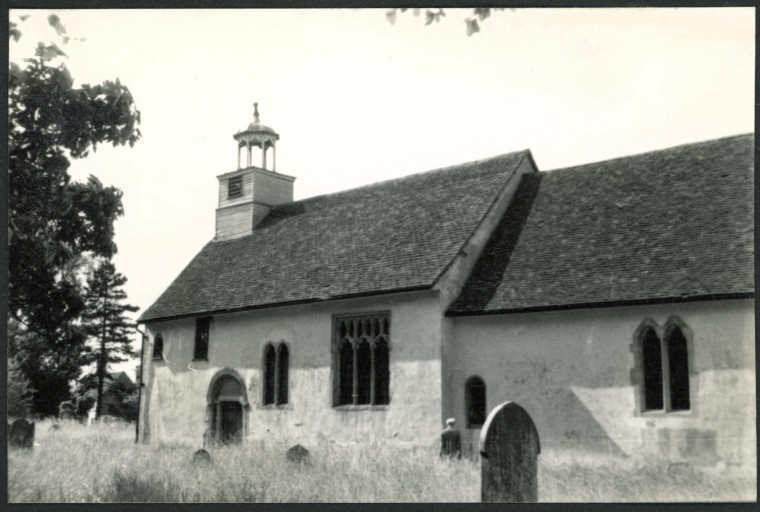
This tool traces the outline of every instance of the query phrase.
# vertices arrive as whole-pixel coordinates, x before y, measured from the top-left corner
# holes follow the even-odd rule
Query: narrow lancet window
[[[687,347],[687,342],[680,328],[674,326],[668,333],[666,340],[668,355],[669,381],[670,387],[670,410],[676,411],[690,409],[689,383],[689,371]]]
[[[644,390],[645,406],[645,410],[660,410],[664,408],[663,391],[662,353],[660,340],[652,328],[648,328],[644,334],[642,345],[643,357]]]

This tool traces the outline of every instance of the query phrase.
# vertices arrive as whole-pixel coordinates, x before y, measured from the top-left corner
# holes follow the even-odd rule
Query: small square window
[[[228,194],[227,198],[231,199],[243,196],[242,181],[242,176],[237,176],[229,179],[228,182]]]

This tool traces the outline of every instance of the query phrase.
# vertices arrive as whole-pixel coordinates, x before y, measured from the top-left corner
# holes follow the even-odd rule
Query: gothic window
[[[289,358],[289,353],[287,345],[285,343],[281,343],[278,348],[277,353],[277,370],[276,405],[288,404],[288,380]]]
[[[333,387],[334,405],[384,405],[390,402],[389,386],[390,382],[389,346],[389,316],[386,312],[372,315],[340,317],[335,318],[333,345],[333,370],[334,380]]]
[[[157,360],[163,360],[163,339],[160,333],[155,336],[154,341],[153,348],[152,359]]]
[[[663,389],[662,366],[662,353],[660,340],[652,328],[647,328],[643,340],[643,364],[644,384],[645,406],[645,410],[658,410],[663,408]]]
[[[194,351],[194,360],[208,360],[209,335],[210,327],[212,317],[196,318],[196,329]]]
[[[681,330],[678,326],[674,326],[665,334],[665,345],[667,346],[670,392],[670,410],[690,410],[688,357],[686,340]]]
[[[231,199],[243,196],[242,180],[243,176],[237,176],[229,179],[228,182],[228,194],[227,198]]]
[[[486,387],[484,382],[479,376],[471,376],[465,383],[465,401],[467,428],[475,428],[480,427],[485,423],[486,417]]]
[[[642,330],[639,336],[642,391],[642,410],[667,412],[690,410],[690,404],[688,343],[679,319],[670,319],[664,328],[665,335],[661,338],[653,326],[649,325]]]
[[[266,344],[264,352],[264,384],[263,388],[264,390],[263,405],[275,404],[275,382],[276,360],[276,356],[274,348],[271,344]]]
[[[270,342],[264,347],[263,376],[263,405],[283,405],[288,403],[288,381],[289,359],[289,351],[286,344],[283,342],[278,345],[277,350]]]

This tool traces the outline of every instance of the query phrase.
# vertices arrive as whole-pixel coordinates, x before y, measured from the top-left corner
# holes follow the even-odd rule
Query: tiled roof
[[[141,321],[360,295],[431,287],[477,226],[509,178],[525,158],[531,158],[528,150],[450,167],[328,195],[320,196],[275,207],[250,235],[233,240],[209,242],[156,301],[141,317]]]
[[[620,303],[695,299],[699,297],[749,295],[754,292],[753,199],[753,134],[748,134],[646,153],[634,156],[525,176],[513,201],[492,236],[462,292],[448,311],[449,316]]]

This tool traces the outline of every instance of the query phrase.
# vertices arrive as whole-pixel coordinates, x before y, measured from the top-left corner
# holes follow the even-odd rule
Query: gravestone
[[[22,418],[21,418],[14,421],[9,428],[9,446],[16,448],[24,448],[29,449],[33,448],[34,443],[35,425],[34,421],[31,423]]]
[[[309,463],[309,450],[299,444],[297,444],[289,449],[286,453],[286,457],[288,461],[299,463]]]
[[[480,440],[481,452],[481,502],[536,502],[538,498],[537,491],[537,458],[540,451],[539,439],[534,423],[524,409],[514,402],[504,402],[491,411],[481,431]]]
[[[193,465],[199,466],[212,465],[212,460],[210,454],[204,449],[198,449],[193,455],[191,461]]]

